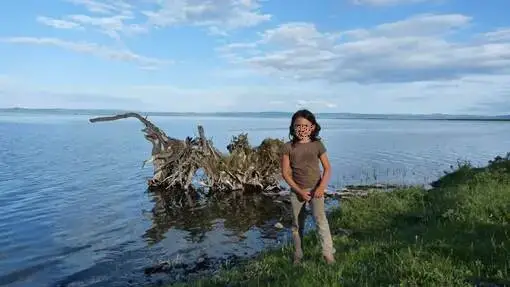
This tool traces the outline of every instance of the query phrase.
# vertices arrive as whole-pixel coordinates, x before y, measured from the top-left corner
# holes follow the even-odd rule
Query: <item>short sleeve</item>
[[[290,155],[291,149],[291,147],[289,143],[286,143],[282,146],[281,151],[281,156],[286,155]]]
[[[318,156],[320,157],[323,154],[328,150],[326,148],[322,141],[318,140],[320,141],[317,141]]]

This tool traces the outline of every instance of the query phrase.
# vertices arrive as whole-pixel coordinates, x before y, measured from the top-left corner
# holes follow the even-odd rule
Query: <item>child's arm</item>
[[[292,171],[290,165],[289,155],[285,153],[282,157],[281,164],[282,176],[289,186],[294,190],[307,201],[311,199],[309,193],[304,192],[302,188],[298,186],[298,185],[293,179],[292,175]]]
[[[319,185],[316,189],[315,196],[317,198],[319,198],[323,196],[326,188],[331,176],[331,166],[326,151],[319,156],[323,169],[323,173]]]

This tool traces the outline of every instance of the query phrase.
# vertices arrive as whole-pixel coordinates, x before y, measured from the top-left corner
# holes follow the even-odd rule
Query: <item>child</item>
[[[292,228],[292,235],[295,247],[294,260],[294,264],[299,264],[303,256],[302,241],[305,218],[305,207],[307,202],[310,202],[320,238],[324,258],[328,264],[334,263],[334,250],[328,221],[325,213],[324,202],[324,192],[330,177],[330,166],[325,147],[319,138],[320,126],[317,122],[314,115],[309,110],[299,110],[293,115],[289,129],[289,136],[291,140],[284,145],[281,163],[282,175],[291,188],[291,193],[292,217],[293,221]],[[319,161],[323,167],[323,173],[321,177]]]

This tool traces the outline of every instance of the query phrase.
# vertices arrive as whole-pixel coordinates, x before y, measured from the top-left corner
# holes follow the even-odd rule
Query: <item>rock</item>
[[[283,229],[285,227],[279,222],[277,222],[274,226],[279,229]]]
[[[149,275],[157,273],[162,273],[169,269],[170,268],[170,264],[169,263],[165,261],[166,262],[162,262],[150,267],[148,267],[144,269],[144,273],[147,275]]]

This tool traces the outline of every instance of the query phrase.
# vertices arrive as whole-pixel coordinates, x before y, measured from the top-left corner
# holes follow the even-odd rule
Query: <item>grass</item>
[[[329,218],[335,245],[337,263],[326,266],[321,257],[319,240],[314,232],[305,237],[305,260],[302,266],[295,267],[291,264],[292,246],[287,245],[277,250],[270,250],[241,266],[222,269],[215,277],[174,285],[179,286],[510,286],[510,161],[508,156],[503,158],[499,157],[481,169],[464,164],[436,181],[432,190],[426,191],[416,188],[401,189],[390,193],[375,193],[365,199],[354,199],[342,203],[341,209],[333,211]],[[341,229],[348,229],[352,231],[351,235],[334,234]]]

